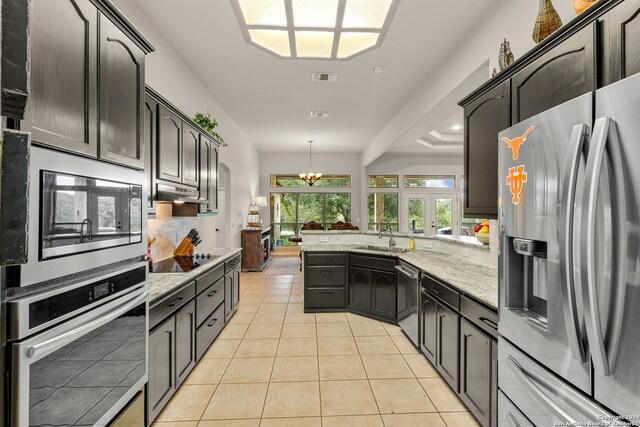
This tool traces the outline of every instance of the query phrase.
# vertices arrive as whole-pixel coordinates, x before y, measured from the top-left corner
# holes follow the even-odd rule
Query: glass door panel
[[[434,228],[435,234],[446,235],[450,235],[454,233],[452,225],[454,221],[453,213],[454,201],[452,196],[434,196],[432,205],[434,209],[432,212],[432,224],[434,224]]]
[[[425,233],[425,228],[426,210],[427,200],[425,197],[409,197],[407,203],[407,207],[406,211],[408,216],[407,221],[408,231],[414,233]]]

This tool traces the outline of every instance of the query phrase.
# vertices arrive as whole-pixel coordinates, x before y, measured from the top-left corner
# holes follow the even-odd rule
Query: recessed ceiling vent
[[[315,72],[313,73],[312,74],[312,81],[324,81],[333,82],[337,81],[338,74],[337,73]]]
[[[328,118],[329,116],[329,112],[327,111],[311,111],[310,113],[310,117],[313,118]]]

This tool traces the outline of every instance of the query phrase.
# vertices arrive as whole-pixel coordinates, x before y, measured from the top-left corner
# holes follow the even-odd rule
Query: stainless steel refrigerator
[[[636,75],[532,117],[500,133],[499,138],[500,299],[499,386],[499,424],[506,426],[549,426],[576,423],[614,421],[624,415],[633,426],[640,424],[640,76]]]

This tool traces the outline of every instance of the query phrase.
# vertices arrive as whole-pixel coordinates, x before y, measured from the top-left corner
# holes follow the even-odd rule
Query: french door
[[[459,202],[459,197],[458,193],[412,193],[403,195],[403,210],[402,231],[428,235],[433,235],[437,234],[446,235],[459,235],[459,216],[458,212]]]

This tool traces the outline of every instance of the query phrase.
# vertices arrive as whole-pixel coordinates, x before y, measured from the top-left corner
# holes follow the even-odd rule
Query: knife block
[[[193,244],[190,238],[188,237],[184,237],[181,242],[176,248],[174,251],[174,256],[176,256],[193,255],[195,249]]]

